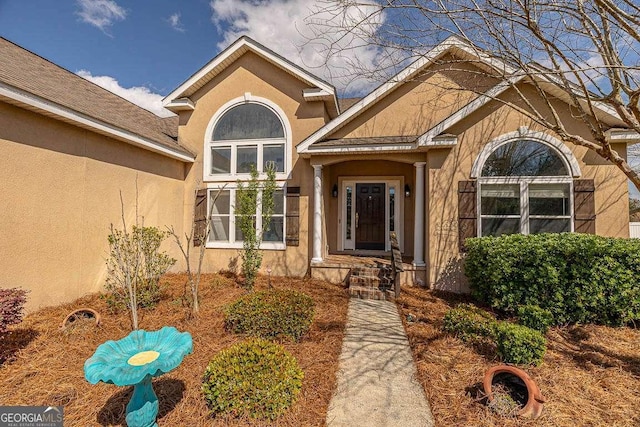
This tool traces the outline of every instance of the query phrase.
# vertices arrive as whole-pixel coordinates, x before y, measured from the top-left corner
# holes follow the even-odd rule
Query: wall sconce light
[[[407,198],[411,196],[411,190],[409,185],[407,184],[405,184],[404,189],[405,197],[407,197]]]
[[[337,184],[334,184],[332,188],[332,196],[333,198],[337,198],[338,196],[338,188]]]

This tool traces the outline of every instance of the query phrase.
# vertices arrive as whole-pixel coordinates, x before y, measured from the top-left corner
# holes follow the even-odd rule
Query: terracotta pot
[[[68,314],[62,322],[61,327],[63,329],[70,325],[78,319],[81,318],[91,318],[95,319],[95,325],[99,326],[101,321],[101,317],[98,312],[90,308],[83,308],[72,311]]]
[[[527,389],[528,399],[526,404],[518,413],[519,416],[531,418],[535,419],[539,417],[542,411],[545,400],[535,382],[531,379],[527,373],[520,369],[509,365],[498,365],[489,369],[485,374],[483,381],[483,387],[489,401],[492,402],[494,398],[492,390],[492,384],[494,375],[504,373],[514,375],[524,382]]]

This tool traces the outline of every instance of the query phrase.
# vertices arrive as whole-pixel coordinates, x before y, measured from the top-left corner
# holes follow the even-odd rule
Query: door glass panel
[[[346,220],[345,218],[346,224],[346,240],[351,240],[352,236],[351,224],[352,210],[352,187],[347,185],[346,190]]]
[[[394,233],[395,229],[395,187],[390,185],[389,190],[389,231]]]

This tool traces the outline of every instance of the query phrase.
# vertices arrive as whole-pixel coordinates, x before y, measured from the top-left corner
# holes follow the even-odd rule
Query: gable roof
[[[416,76],[420,71],[437,60],[450,51],[451,48],[460,44],[460,38],[451,36],[428,52],[423,56],[408,66],[396,75],[381,85],[366,96],[353,104],[337,118],[331,121],[308,137],[296,146],[298,153],[305,153],[310,146],[336,131],[364,112],[395,89],[405,82]]]
[[[335,117],[340,113],[335,89],[332,85],[307,71],[247,36],[242,36],[220,53],[163,99],[163,106],[173,111],[195,108],[189,97],[192,95],[244,54],[250,51],[285,71],[289,74],[307,84],[313,88],[304,92],[305,100],[323,100],[331,117]]]
[[[7,102],[63,121],[140,147],[185,162],[193,162],[195,156],[176,142],[176,130],[172,130],[173,123],[150,112],[75,74],[5,39],[0,36],[0,99]]]
[[[525,73],[519,73],[518,69],[500,60],[491,57],[479,49],[459,37],[454,35],[449,37],[406,68],[359,101],[354,103],[336,119],[331,121],[298,144],[296,148],[299,154],[310,153],[310,147],[319,144],[326,137],[344,126],[364,112],[402,84],[414,77],[423,69],[448,53],[454,53],[462,57],[474,60],[475,64],[483,68],[498,70],[508,77],[487,91],[474,98],[467,104],[428,130],[417,139],[416,147],[441,146],[450,146],[456,144],[456,137],[443,132],[489,102],[512,86],[528,77]],[[631,143],[639,142],[640,137],[637,133],[624,129],[612,129],[607,135],[610,140]],[[536,77],[546,86],[544,90],[561,99],[566,99],[568,95],[565,89],[559,87],[553,79],[541,74]],[[605,104],[599,103],[595,106],[603,115],[620,125],[620,119],[616,112]]]

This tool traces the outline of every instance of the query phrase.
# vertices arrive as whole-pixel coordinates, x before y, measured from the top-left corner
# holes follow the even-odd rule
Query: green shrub
[[[508,363],[522,365],[537,365],[541,362],[546,350],[546,341],[544,337],[540,332],[524,326],[515,324],[508,322],[498,322],[495,326],[495,338],[498,354],[504,363]]]
[[[159,248],[169,234],[154,227],[133,226],[131,231],[111,229],[111,233],[108,237],[110,252],[107,262],[107,270],[106,289],[109,293],[102,295],[111,311],[132,310],[132,300],[129,288],[135,289],[135,298],[137,307],[149,308],[153,307],[160,301],[162,294],[162,289],[159,282],[161,276],[177,261]]]
[[[460,304],[455,308],[448,311],[445,315],[443,321],[443,330],[459,338],[465,342],[476,342],[486,338],[491,338],[493,334],[493,330],[496,320],[491,314],[471,304]]]
[[[264,338],[275,338],[286,336],[294,340],[298,340],[307,333],[313,319],[314,311],[314,300],[306,294],[291,290],[279,290],[271,289],[264,291],[249,293],[230,305],[225,309],[225,325],[228,330],[237,333],[241,333]]]
[[[206,402],[214,414],[230,414],[234,416],[268,419],[275,419],[294,403],[300,391],[304,375],[295,358],[285,351],[282,346],[262,339],[255,339],[250,341],[237,344],[218,353],[210,362],[205,372],[202,389]]]
[[[574,233],[561,234],[509,235],[468,239],[466,245],[468,249],[464,267],[474,297],[496,309],[514,314],[520,305],[536,305],[552,313],[555,324],[580,323],[594,323],[616,326],[640,320],[640,239],[618,239]]]
[[[538,331],[545,335],[549,328],[554,322],[552,313],[549,310],[543,309],[536,305],[526,305],[522,306],[519,306],[517,310],[518,323],[522,325]]]

